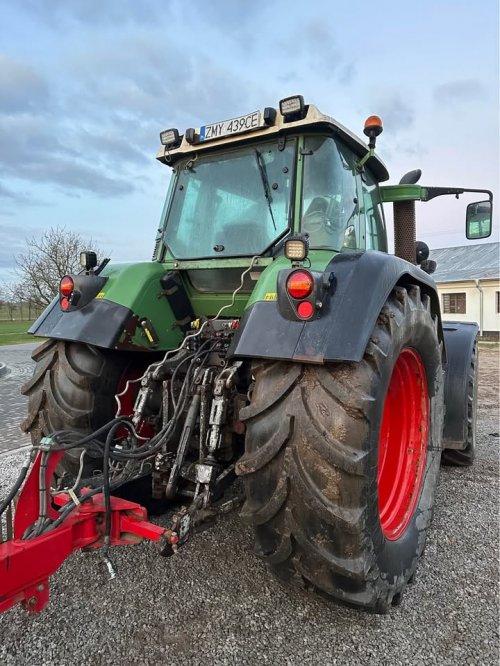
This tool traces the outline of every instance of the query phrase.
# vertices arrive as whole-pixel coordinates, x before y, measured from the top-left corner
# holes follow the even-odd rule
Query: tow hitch
[[[136,544],[144,538],[157,542],[161,555],[168,556],[176,552],[179,539],[176,532],[153,524],[147,520],[147,510],[140,505],[110,495],[108,507],[103,493],[84,488],[77,498],[74,491],[53,495],[49,493],[49,481],[63,452],[53,453],[45,464],[43,451],[39,451],[33,463],[24,467],[26,480],[17,500],[15,511],[12,510],[13,501],[8,496],[0,507],[0,612],[5,611],[20,601],[28,612],[39,612],[47,605],[49,598],[49,578],[73,552],[79,549],[90,550],[103,548],[103,558],[112,577],[116,574],[107,554],[109,546]]]
[[[194,332],[186,336],[181,346],[166,353],[162,360],[151,363],[140,378],[127,380],[125,388],[115,396],[117,410],[115,418],[91,433],[61,429],[43,437],[34,447],[15,484],[0,507],[0,613],[20,601],[29,612],[42,611],[49,599],[49,578],[73,551],[101,549],[102,559],[112,579],[117,574],[108,553],[111,546],[133,544],[145,538],[157,542],[161,556],[171,556],[193,533],[206,527],[242,502],[242,493],[227,500],[225,493],[235,480],[235,465],[242,452],[243,425],[239,419],[239,410],[247,401],[248,380],[239,390],[238,374],[243,362],[228,363],[226,353],[237,323],[232,319],[220,321],[216,319],[193,322]],[[151,477],[151,496],[158,501],[179,501],[183,503],[169,520],[168,529],[149,523],[145,507],[116,497],[118,488],[136,480]],[[64,476],[64,456],[71,451],[80,461],[78,474]],[[124,395],[132,384],[139,384],[135,401],[123,415]],[[142,422],[148,423],[152,432],[150,438],[140,435]],[[86,473],[85,457],[93,471]]]

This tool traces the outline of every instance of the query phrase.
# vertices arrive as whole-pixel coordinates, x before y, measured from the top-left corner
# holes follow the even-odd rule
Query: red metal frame
[[[103,546],[105,523],[104,516],[105,510],[103,493],[97,494],[76,507],[58,527],[38,537],[23,540],[23,535],[39,516],[39,480],[41,457],[39,452],[17,501],[14,522],[14,538],[0,545],[0,612],[5,611],[20,601],[29,612],[38,612],[45,607],[49,599],[49,578],[74,551],[83,548],[89,550]],[[140,505],[111,496],[111,520],[110,545],[126,545],[138,543],[144,538],[156,541],[166,539],[169,544],[176,544],[178,540],[176,533],[148,522],[146,509]],[[55,520],[59,514],[52,502],[62,507],[70,500],[67,494],[51,497],[47,490],[47,515]],[[56,452],[50,456],[45,476],[49,481],[62,454]]]

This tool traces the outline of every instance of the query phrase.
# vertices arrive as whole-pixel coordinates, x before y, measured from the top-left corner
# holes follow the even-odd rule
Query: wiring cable
[[[111,463],[127,462],[127,466],[142,461],[139,474],[143,470],[146,459],[152,457],[162,446],[166,447],[176,431],[180,419],[186,408],[195,371],[203,367],[211,352],[218,347],[220,340],[211,338],[203,342],[195,352],[182,356],[173,370],[170,383],[173,414],[164,427],[141,446],[137,446],[138,440],[145,441],[144,437],[139,436],[130,418],[120,415],[122,407],[120,398],[128,391],[131,384],[141,382],[156,372],[167,360],[185,349],[188,344],[200,336],[209,325],[219,319],[224,311],[234,306],[237,293],[243,288],[245,277],[252,269],[260,255],[253,256],[248,267],[241,273],[239,286],[233,291],[230,302],[222,306],[214,317],[205,320],[196,332],[186,335],[178,348],[166,352],[162,360],[150,364],[140,378],[127,381],[124,390],[115,396],[117,404],[117,415],[109,422],[92,433],[82,436],[78,431],[64,430],[56,431],[45,437],[42,444],[32,447],[41,452],[39,476],[39,516],[32,528],[26,533],[25,539],[56,529],[75,508],[79,504],[102,492],[104,496],[105,510],[105,545],[109,546],[111,527],[111,492],[136,476],[124,472],[124,466],[113,482],[109,479]],[[85,446],[81,453],[79,471],[73,486],[60,492],[70,492],[70,500],[60,509],[57,519],[51,520],[47,515],[47,496],[46,479],[47,463],[51,452],[64,452]],[[74,496],[83,474],[83,461],[86,453],[96,454],[103,459],[102,484],[78,497]],[[17,493],[27,475],[31,463],[29,458],[23,467],[17,481],[0,507],[0,517]],[[185,363],[189,363],[176,398],[174,392],[177,375]],[[117,445],[112,445],[115,435],[119,428],[125,428],[129,435]]]
[[[3,515],[21,487],[27,475],[29,469],[31,465],[31,454],[28,454],[26,457],[17,479],[15,483],[5,498],[0,505],[0,517]]]

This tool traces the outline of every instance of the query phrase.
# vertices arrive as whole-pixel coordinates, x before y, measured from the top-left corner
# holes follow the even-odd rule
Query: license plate
[[[200,128],[199,139],[200,142],[218,139],[227,136],[246,132],[259,129],[263,126],[261,111],[257,111],[252,113],[236,118],[204,126]]]

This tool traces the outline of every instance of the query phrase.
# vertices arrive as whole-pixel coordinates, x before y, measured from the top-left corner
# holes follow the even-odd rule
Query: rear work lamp
[[[94,269],[97,265],[97,256],[95,252],[89,251],[85,251],[80,253],[79,263],[84,269],[88,271]]]
[[[307,257],[308,251],[308,242],[306,238],[300,235],[292,236],[284,242],[284,253],[286,258],[292,261],[303,261]]]

